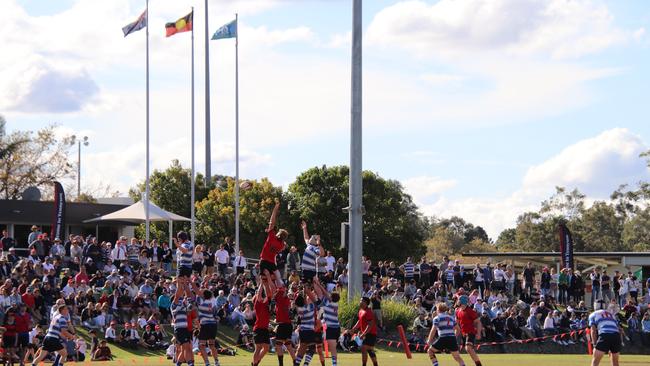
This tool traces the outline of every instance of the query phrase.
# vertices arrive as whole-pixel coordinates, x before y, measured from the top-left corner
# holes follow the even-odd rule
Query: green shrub
[[[398,325],[403,325],[405,329],[408,329],[417,315],[416,311],[413,307],[401,302],[397,302],[389,300],[383,300],[381,305],[382,309],[383,323],[386,330],[390,331],[395,330]],[[341,299],[339,305],[339,319],[342,327],[346,328],[350,328],[355,324],[358,319],[359,304],[360,298],[358,297],[351,302],[347,302],[347,291],[341,292]]]

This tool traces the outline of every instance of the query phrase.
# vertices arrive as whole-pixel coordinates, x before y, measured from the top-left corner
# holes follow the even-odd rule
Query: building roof
[[[576,265],[581,264],[592,266],[637,265],[650,265],[650,252],[574,252],[574,258]],[[491,258],[511,261],[516,266],[523,266],[527,262],[531,262],[541,265],[552,265],[559,262],[561,253],[557,252],[486,252],[482,253],[466,253],[462,254],[463,257],[476,258]]]
[[[485,252],[483,253],[465,253],[461,255],[464,257],[560,257],[560,252]],[[593,257],[595,258],[633,256],[650,257],[650,252],[574,252],[574,257]]]
[[[37,201],[15,200],[0,200],[0,222],[12,223],[35,224],[46,225],[52,222],[54,207],[54,201]],[[127,207],[128,205],[66,202],[66,225],[77,225],[81,224],[86,220],[104,215]]]

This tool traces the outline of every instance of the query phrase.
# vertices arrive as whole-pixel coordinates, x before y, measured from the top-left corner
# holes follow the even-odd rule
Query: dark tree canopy
[[[372,172],[364,171],[363,176],[363,201],[365,209],[364,222],[364,254],[372,258],[403,260],[409,256],[417,257],[425,253],[424,241],[427,231],[426,222],[418,211],[410,196],[405,193],[400,183],[393,180],[387,180]],[[305,219],[316,234],[320,234],[327,249],[334,249],[335,254],[340,255],[345,253],[339,251],[341,231],[341,223],[348,221],[348,214],[342,210],[348,206],[349,178],[349,171],[347,166],[324,167],[310,169],[304,172],[289,186],[287,197],[291,208],[289,216],[292,220],[289,227],[292,232],[299,233],[299,221]]]

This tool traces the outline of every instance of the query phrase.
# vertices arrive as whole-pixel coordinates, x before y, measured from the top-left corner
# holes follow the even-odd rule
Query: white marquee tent
[[[141,223],[146,221],[145,203],[142,201],[138,201],[130,206],[106,215],[84,221],[84,223],[89,223],[107,221],[116,221],[136,223]],[[165,221],[169,223],[170,233],[169,243],[172,244],[172,223],[175,221],[191,221],[190,219],[164,210],[149,201],[149,222],[158,222]]]

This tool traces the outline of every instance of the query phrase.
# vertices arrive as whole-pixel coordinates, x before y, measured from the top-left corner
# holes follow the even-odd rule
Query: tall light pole
[[[80,197],[81,193],[80,192],[80,186],[81,164],[81,145],[88,146],[89,144],[89,139],[86,135],[82,138],[77,139],[75,135],[72,135],[73,143],[76,140],[78,147],[78,154],[77,175],[77,197]]]
[[[352,46],[351,101],[351,123],[349,195],[349,213],[350,235],[348,264],[349,262],[349,275],[348,300],[360,295],[362,291],[362,265],[361,260],[363,253],[363,224],[362,217],[363,213],[362,194],[362,0],[353,0],[353,9]]]

